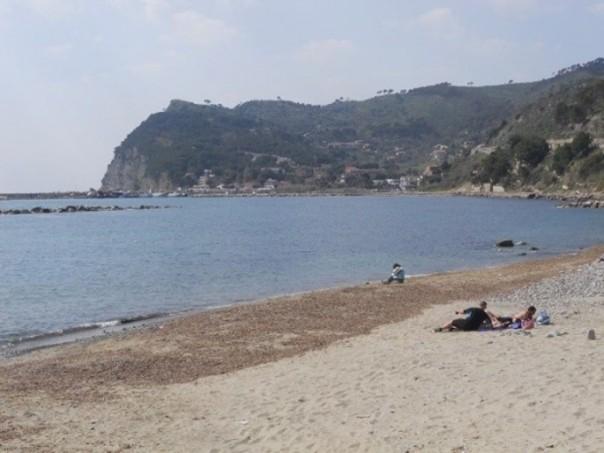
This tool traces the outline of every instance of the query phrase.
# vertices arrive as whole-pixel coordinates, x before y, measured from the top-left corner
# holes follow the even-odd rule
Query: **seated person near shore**
[[[399,283],[403,283],[405,279],[405,274],[404,270],[399,263],[394,263],[392,271],[390,277],[386,280],[383,281],[384,284],[389,284],[395,281]]]
[[[525,323],[530,323],[533,319],[537,309],[533,306],[529,306],[528,308],[522,311],[517,313],[513,316],[509,317],[501,316],[497,316],[490,312],[487,313],[492,320],[493,327],[507,327],[512,324],[520,322],[524,326]]]
[[[467,316],[464,318],[456,318],[443,326],[435,329],[436,332],[460,330],[463,331],[477,331],[485,321],[487,321],[492,324],[495,319],[491,317],[487,311],[486,312],[487,305],[486,301],[482,301],[479,307],[474,307],[468,308],[462,311],[456,311],[455,314],[463,314]]]

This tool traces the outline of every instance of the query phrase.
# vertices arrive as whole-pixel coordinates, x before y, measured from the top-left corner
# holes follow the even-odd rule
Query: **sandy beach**
[[[603,246],[577,254],[493,268],[446,273],[413,279],[402,285],[369,284],[350,288],[321,291],[192,315],[144,330],[112,336],[102,340],[47,349],[0,362],[0,449],[4,451],[201,451],[205,452],[334,451],[403,452],[600,451],[604,442],[604,265],[598,260],[604,252]],[[434,333],[432,329],[483,298],[495,313],[509,314],[529,304],[549,310],[554,324],[529,331],[498,331],[466,333]],[[587,340],[587,330],[596,330],[596,340]]]

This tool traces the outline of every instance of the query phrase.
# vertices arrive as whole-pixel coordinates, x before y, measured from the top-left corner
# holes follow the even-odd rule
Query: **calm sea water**
[[[160,210],[12,216],[0,216],[0,342],[85,324],[157,312],[172,312],[234,303],[280,294],[357,283],[386,277],[394,261],[400,262],[409,275],[503,263],[528,258],[518,256],[521,248],[499,253],[494,246],[495,239],[508,238],[525,241],[541,250],[529,258],[579,249],[604,242],[604,210],[556,209],[554,203],[539,201],[425,197],[327,197],[323,198],[277,198],[85,200],[85,204],[114,205],[162,204],[174,207]],[[0,208],[82,204],[82,200],[0,202]]]

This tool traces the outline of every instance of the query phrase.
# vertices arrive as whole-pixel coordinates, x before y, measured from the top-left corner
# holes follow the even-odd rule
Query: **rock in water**
[[[594,329],[590,329],[588,332],[587,338],[590,340],[595,340],[596,338],[595,330]]]
[[[501,240],[496,243],[496,246],[499,247],[514,247],[514,241],[509,239],[505,239],[507,240]]]

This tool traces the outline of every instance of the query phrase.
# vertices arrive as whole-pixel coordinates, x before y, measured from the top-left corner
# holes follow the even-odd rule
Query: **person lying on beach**
[[[533,306],[529,306],[527,309],[523,310],[510,317],[501,316],[497,316],[492,313],[488,313],[492,320],[494,320],[493,327],[507,327],[513,324],[519,323],[522,327],[527,326],[531,326],[535,324],[533,319],[537,309]]]
[[[478,307],[474,307],[468,308],[462,311],[457,311],[454,313],[466,315],[466,318],[457,318],[434,330],[437,332],[459,330],[464,331],[477,331],[485,321],[491,324],[497,319],[492,318],[486,310],[487,306],[486,301],[482,301]]]
[[[390,277],[386,280],[383,281],[384,284],[389,284],[395,281],[398,283],[403,283],[405,279],[405,274],[404,270],[399,263],[394,263],[392,271]]]

